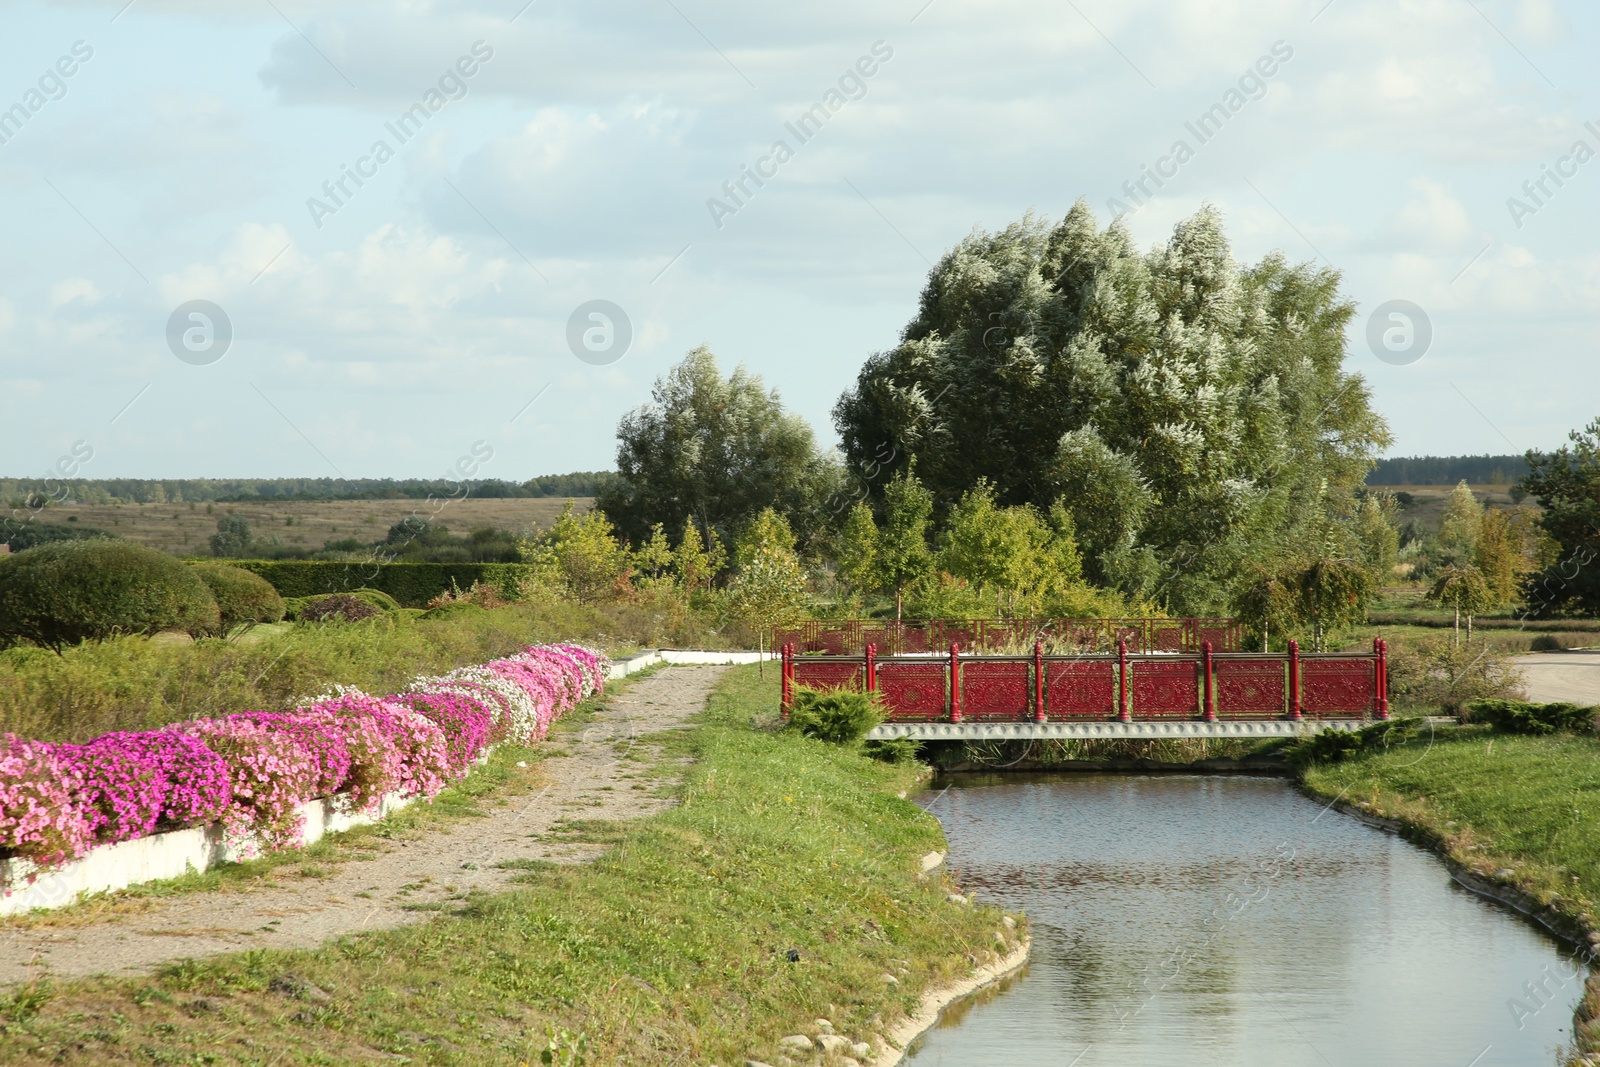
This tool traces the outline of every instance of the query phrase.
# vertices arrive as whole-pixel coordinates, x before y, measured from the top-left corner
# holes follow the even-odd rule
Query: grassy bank
[[[703,718],[670,755],[693,755],[676,808],[626,828],[593,828],[617,844],[588,868],[529,868],[518,891],[467,898],[456,911],[416,927],[346,938],[314,952],[261,951],[176,966],[149,980],[89,981],[20,991],[1,1007],[0,1062],[326,1064],[390,1060],[396,1054],[429,1064],[738,1064],[748,1057],[777,1062],[776,1040],[827,1016],[840,1033],[867,1038],[914,1007],[921,992],[993,956],[1000,915],[991,909],[950,904],[939,884],[917,882],[918,857],[943,845],[936,821],[896,794],[918,784],[916,769],[880,764],[819,742],[750,726],[772,723],[777,680],[757,681],[753,667],[730,671]]]

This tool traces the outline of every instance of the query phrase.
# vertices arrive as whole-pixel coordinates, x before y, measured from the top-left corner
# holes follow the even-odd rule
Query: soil
[[[661,767],[657,750],[665,732],[685,726],[702,708],[723,666],[678,666],[644,677],[610,699],[589,725],[548,742],[561,751],[537,763],[477,818],[464,819],[405,838],[375,839],[369,859],[345,862],[307,878],[306,869],[278,868],[270,878],[164,898],[140,898],[137,908],[98,915],[91,921],[36,922],[0,931],[0,985],[28,981],[46,973],[60,978],[144,973],[166,962],[255,948],[305,948],[342,935],[422,921],[435,916],[470,891],[502,890],[519,870],[496,865],[525,859],[580,864],[598,856],[604,847],[565,840],[559,824],[567,820],[627,821],[651,814],[672,804],[670,784],[686,761]]]

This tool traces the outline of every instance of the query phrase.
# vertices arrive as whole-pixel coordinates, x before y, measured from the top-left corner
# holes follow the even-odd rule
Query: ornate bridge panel
[[[1284,662],[1280,659],[1266,660],[1238,660],[1216,659],[1214,665],[1216,708],[1219,716],[1275,716],[1287,714],[1287,679]]]
[[[1050,720],[1076,718],[1106,719],[1115,716],[1115,665],[1110,659],[1045,662],[1046,710]]]
[[[1111,635],[1111,646],[1114,650],[1119,640],[1126,641],[1127,650],[1131,653],[1144,652],[1144,636],[1142,627],[1120,625],[1113,628]]]
[[[936,721],[948,718],[946,667],[942,662],[887,662],[879,664],[877,671],[878,692],[893,721]]]
[[[1363,715],[1372,713],[1376,696],[1374,663],[1370,657],[1344,658],[1303,656],[1300,661],[1302,706],[1305,715],[1337,717],[1350,714]]]
[[[844,688],[858,691],[861,687],[861,674],[864,666],[858,662],[844,662],[812,659],[807,657],[796,657],[793,662],[794,681],[799,685],[817,689]]]
[[[973,660],[962,663],[962,719],[1019,721],[1031,719],[1031,666],[1025,661],[982,661]]]
[[[946,651],[952,642],[957,643],[961,651],[972,651],[976,645],[977,625],[960,625],[952,623],[939,623],[937,627],[938,651]]]
[[[1135,663],[1130,663],[1132,714],[1135,719],[1156,718],[1190,718],[1199,716],[1199,672],[1193,659],[1152,660],[1141,659]]]

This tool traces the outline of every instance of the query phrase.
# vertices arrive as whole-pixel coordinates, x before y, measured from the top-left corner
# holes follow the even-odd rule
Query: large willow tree
[[[996,234],[977,232],[948,253],[931,272],[916,314],[895,349],[872,355],[833,413],[853,471],[880,470],[875,489],[912,460],[942,514],[983,477],[1004,505],[1066,503],[1084,548],[1089,577],[1185,613],[1220,610],[1249,564],[1270,564],[1310,544],[1322,543],[1353,509],[1352,494],[1389,436],[1360,376],[1344,372],[1345,330],[1355,306],[1339,294],[1337,272],[1290,265],[1276,252],[1253,267],[1234,263],[1217,214],[1208,208],[1176,226],[1170,241],[1144,254],[1135,249],[1119,219],[1102,231],[1082,200],[1054,229],[1030,216]]]

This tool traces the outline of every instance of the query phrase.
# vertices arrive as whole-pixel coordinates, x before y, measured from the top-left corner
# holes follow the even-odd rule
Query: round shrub
[[[366,601],[348,593],[339,593],[310,599],[301,604],[297,619],[302,622],[328,622],[332,621],[355,622],[381,615],[381,611]]]
[[[122,541],[88,540],[46,544],[0,560],[0,640],[24,639],[58,650],[66,645],[124,634],[144,634],[178,629],[195,636],[215,629],[221,622],[216,599],[193,569],[167,553]]]
[[[366,588],[360,588],[353,591],[353,595],[383,612],[390,614],[397,614],[401,612],[401,606],[397,600],[388,594],[376,589]]]
[[[191,565],[194,571],[209,589],[218,605],[220,616],[219,633],[225,635],[238,626],[245,624],[279,622],[285,615],[285,601],[267,580],[243,568],[217,563],[204,562]]]
[[[852,745],[882,721],[882,711],[871,694],[840,689],[816,690],[801,687],[796,690],[790,714],[790,726],[807,736],[839,745]]]

